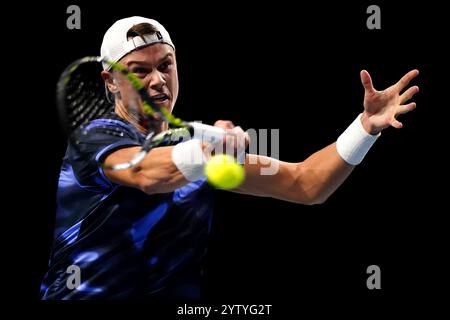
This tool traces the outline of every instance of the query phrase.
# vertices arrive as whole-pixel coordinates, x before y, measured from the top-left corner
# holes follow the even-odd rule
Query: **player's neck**
[[[139,118],[140,118],[138,114],[134,115],[128,112],[123,106],[119,105],[116,102],[115,107],[115,112],[117,115],[131,124],[140,132],[143,134],[147,134],[147,128],[141,122]]]
[[[154,127],[155,133],[159,133],[163,131],[168,129],[168,124],[165,122],[161,122],[157,121],[152,125],[143,117],[129,113],[126,109],[121,106],[116,104],[115,107],[115,112],[117,115],[131,124],[141,133],[145,135],[149,134],[149,128]]]

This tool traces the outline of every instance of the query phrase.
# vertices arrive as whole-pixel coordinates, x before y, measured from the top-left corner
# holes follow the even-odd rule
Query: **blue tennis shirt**
[[[120,148],[142,145],[145,137],[129,123],[112,113],[106,117],[92,121],[83,132],[75,131],[80,142],[78,149],[69,144],[61,167],[57,196],[57,207],[54,240],[49,262],[49,268],[41,286],[41,299],[108,299],[149,298],[198,299],[200,292],[199,288],[202,257],[205,252],[212,214],[212,190],[203,179],[190,183],[170,193],[149,195],[137,189],[112,183],[105,175],[98,164],[110,153]],[[74,288],[68,284],[72,273],[71,265],[79,268],[80,285]]]

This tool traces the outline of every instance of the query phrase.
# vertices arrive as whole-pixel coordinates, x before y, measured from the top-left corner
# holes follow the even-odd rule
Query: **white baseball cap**
[[[101,49],[101,57],[111,61],[116,62],[129,53],[137,49],[156,43],[165,43],[171,46],[175,51],[175,47],[167,31],[158,21],[138,16],[133,16],[116,21],[106,32],[103,38]],[[144,35],[143,38],[138,36],[127,40],[127,33],[133,26],[142,23],[147,23],[153,26],[157,30],[154,34],[148,35]],[[108,63],[103,63],[104,71],[109,69]]]

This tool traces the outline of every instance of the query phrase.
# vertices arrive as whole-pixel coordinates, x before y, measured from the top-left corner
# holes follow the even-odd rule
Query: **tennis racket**
[[[104,82],[100,75],[102,69],[102,63],[106,63],[110,67],[109,71],[114,81],[121,84],[121,99],[126,99],[128,117],[133,118],[139,123],[144,123],[148,134],[142,147],[129,162],[116,164],[109,166],[101,164],[104,169],[119,170],[127,169],[142,161],[147,153],[154,147],[172,145],[188,138],[206,141],[214,144],[222,140],[226,134],[232,134],[220,128],[193,122],[186,122],[168,112],[164,107],[160,107],[153,103],[140,79],[119,63],[110,61],[99,57],[89,56],[72,62],[62,73],[58,81],[56,94],[57,106],[61,124],[72,145],[76,148],[80,145],[79,134],[73,134],[75,130],[80,130],[81,134],[87,131],[92,121],[103,117],[114,110],[114,103],[105,90]],[[155,134],[156,128],[161,125],[161,121],[165,121],[174,128]],[[119,130],[111,126],[105,126],[105,130],[110,130],[109,134],[120,134]]]

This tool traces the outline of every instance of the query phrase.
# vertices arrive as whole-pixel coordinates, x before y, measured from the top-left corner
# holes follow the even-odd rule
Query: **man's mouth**
[[[152,101],[156,104],[163,104],[167,103],[169,99],[168,95],[164,94],[159,94],[151,96]]]

